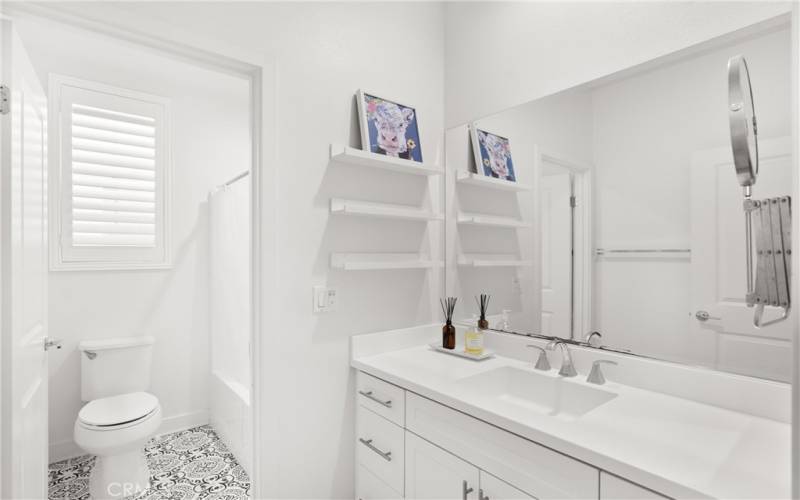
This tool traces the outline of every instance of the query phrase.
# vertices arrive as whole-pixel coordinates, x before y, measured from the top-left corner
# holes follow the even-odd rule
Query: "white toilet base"
[[[94,500],[123,498],[137,495],[149,487],[149,470],[142,450],[138,449],[126,453],[106,456],[97,456],[90,478],[90,494]]]
[[[95,500],[117,499],[135,496],[149,487],[150,472],[145,458],[144,447],[150,437],[154,435],[162,421],[161,410],[158,406],[152,413],[143,419],[110,428],[100,429],[86,426],[78,419],[75,424],[74,433],[76,444],[88,453],[97,456],[91,472],[89,482],[90,495]]]

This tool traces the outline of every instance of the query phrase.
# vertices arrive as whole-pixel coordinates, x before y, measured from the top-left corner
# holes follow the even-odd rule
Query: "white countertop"
[[[482,396],[458,380],[503,366],[533,370],[532,364],[501,356],[478,362],[436,352],[424,345],[353,358],[353,367],[597,467],[674,498],[751,498],[768,499],[791,498],[791,428],[789,424],[624,385],[610,381],[601,388],[619,394],[615,398],[580,417],[570,420],[536,413],[514,405],[500,403],[495,399]],[[568,382],[584,385],[586,374],[582,373]],[[545,376],[557,376],[555,369]]]

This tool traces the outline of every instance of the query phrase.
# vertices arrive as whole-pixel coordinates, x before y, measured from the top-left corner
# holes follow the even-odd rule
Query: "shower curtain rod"
[[[237,175],[231,179],[219,186],[219,188],[223,188],[229,186],[239,180],[246,177],[250,174],[250,173],[249,169]]]

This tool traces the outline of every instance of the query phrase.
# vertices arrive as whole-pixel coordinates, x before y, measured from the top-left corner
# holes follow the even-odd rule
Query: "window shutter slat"
[[[103,165],[74,162],[72,170],[73,174],[97,175],[98,176],[119,178],[124,179],[155,180],[155,172],[141,169],[133,169],[121,167],[116,167]]]
[[[73,137],[72,145],[75,150],[90,152],[112,154],[116,156],[124,156],[136,158],[154,159],[155,155],[155,151],[153,147],[144,147],[125,145],[115,143],[102,140],[84,139]]]
[[[87,198],[77,196],[72,198],[72,205],[73,209],[91,209],[115,211],[134,212],[140,212],[155,213],[155,203],[151,202],[130,201],[115,199]]]
[[[148,147],[155,147],[155,139],[152,137],[116,132],[110,130],[86,127],[74,125],[72,128],[72,137],[81,139],[100,140],[110,143],[133,146]]]
[[[115,120],[79,114],[73,112],[72,121],[72,125],[104,130],[138,136],[147,137],[155,137],[155,127],[148,125],[142,125]]]
[[[112,177],[92,175],[73,174],[73,186],[85,186],[109,188],[121,189],[135,191],[153,192],[155,188],[155,182],[151,181]]]
[[[151,170],[155,169],[155,161],[151,159],[135,158],[122,155],[118,155],[88,151],[73,148],[72,153],[73,161],[96,164],[130,168],[135,168]]]
[[[113,110],[111,110],[77,103],[73,105],[73,114],[77,116],[87,116],[120,122],[124,122],[133,124],[154,126],[155,118]]]
[[[155,213],[104,210],[90,209],[73,209],[73,220],[78,221],[107,222],[126,222],[147,223],[151,224],[155,222]]]
[[[154,236],[148,235],[124,234],[96,234],[75,232],[73,235],[73,241],[76,246],[126,246],[151,247],[155,245],[155,240]]]
[[[85,221],[75,220],[73,222],[74,232],[79,233],[108,234],[119,234],[117,233],[128,234],[151,235],[154,233],[154,224],[141,223],[117,222]]]

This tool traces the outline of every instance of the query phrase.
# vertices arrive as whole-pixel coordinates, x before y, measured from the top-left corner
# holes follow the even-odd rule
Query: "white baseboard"
[[[49,444],[49,464],[70,458],[82,455],[86,453],[71,439]]]
[[[191,412],[165,417],[162,422],[157,434],[166,434],[209,424],[209,414],[208,410],[201,410],[199,411]]]
[[[170,416],[164,418],[157,434],[165,434],[180,431],[207,424],[209,423],[209,415],[207,409]],[[49,448],[49,463],[51,463],[82,455],[86,453],[71,439],[50,443]]]

